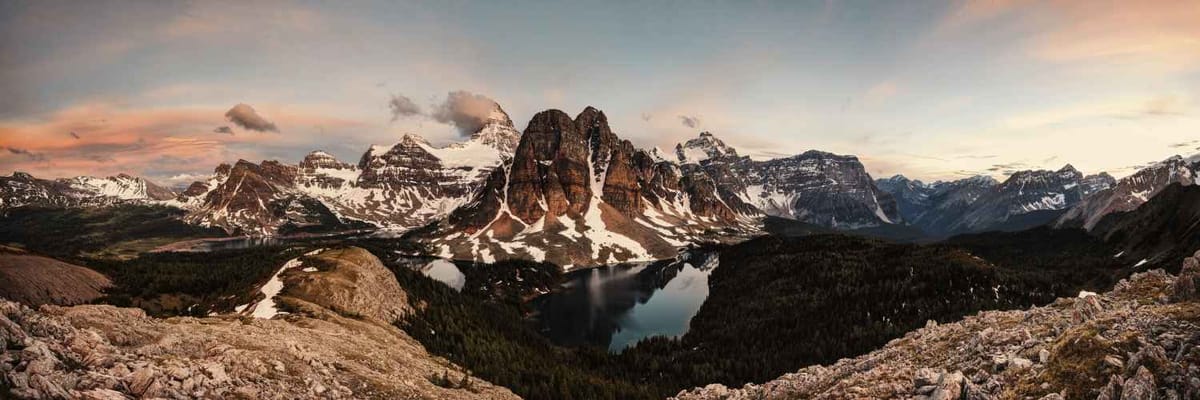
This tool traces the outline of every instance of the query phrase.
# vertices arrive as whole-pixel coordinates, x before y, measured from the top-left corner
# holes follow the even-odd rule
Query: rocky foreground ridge
[[[185,317],[162,319],[149,317],[140,309],[95,305],[65,307],[46,305],[36,310],[0,298],[0,387],[0,398],[36,399],[219,398],[266,399],[322,398],[487,399],[518,398],[511,392],[475,378],[462,378],[467,372],[445,360],[431,355],[415,340],[386,320],[412,310],[395,279],[379,279],[392,274],[362,248],[334,249],[301,260],[305,267],[283,270],[285,286],[274,300],[283,311],[269,320],[235,315],[199,318]],[[434,384],[434,376],[449,375],[453,384]]]
[[[746,399],[1083,399],[1200,399],[1200,263],[1195,256],[1187,259],[1178,279],[1160,270],[1137,274],[1118,283],[1112,291],[1099,295],[1083,292],[1079,298],[1061,299],[1050,305],[1021,311],[987,311],[955,323],[939,325],[931,321],[925,328],[914,331],[874,352],[827,366],[812,366],[760,385],[750,384],[736,390],[717,384],[678,393],[677,400],[711,399],[735,400]]]

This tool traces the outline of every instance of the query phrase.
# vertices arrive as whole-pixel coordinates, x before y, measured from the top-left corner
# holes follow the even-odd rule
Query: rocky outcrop
[[[397,310],[378,309],[357,299],[371,298],[389,304],[407,304],[394,293],[376,291],[387,286],[369,275],[378,261],[354,249],[326,252],[339,265],[312,274],[323,278],[291,282],[287,296],[281,296],[291,313],[270,320],[229,316],[159,319],[147,317],[142,310],[96,305],[67,307],[45,306],[36,311],[7,300],[0,300],[0,388],[5,391],[0,397],[23,399],[77,398],[87,399],[160,398],[178,399],[199,398],[374,398],[517,399],[511,392],[474,378],[462,378],[468,371],[427,353],[417,341],[382,319],[395,317]],[[444,375],[473,382],[467,389],[437,386],[433,377]],[[320,306],[309,294],[332,295],[336,298]],[[330,288],[309,290],[305,286],[331,284]],[[359,285],[338,285],[339,279],[349,279]],[[349,270],[359,278],[343,276]]]
[[[1178,302],[1191,301],[1200,301],[1200,251],[1198,251],[1191,257],[1185,258],[1178,277],[1172,289],[1171,296],[1173,300]]]
[[[679,393],[676,399],[834,399],[859,398],[930,399],[996,399],[1019,398],[1042,399],[1188,399],[1200,397],[1200,321],[1200,304],[1193,300],[1170,302],[1169,297],[1181,280],[1159,270],[1137,274],[1117,284],[1111,292],[1101,295],[1086,295],[1023,311],[986,311],[951,324],[929,323],[925,328],[911,332],[874,352],[827,366],[812,366],[760,385],[751,383],[737,390],[715,384]]]
[[[91,269],[28,253],[22,250],[0,246],[0,298],[5,298],[35,307],[43,304],[64,305],[84,304],[103,296],[103,291],[112,285],[108,277]]]
[[[407,294],[401,289],[393,273],[372,254],[361,248],[350,247],[324,250],[300,259],[305,268],[288,270],[282,278],[284,288],[282,296],[312,303],[343,314],[371,318],[388,325],[411,313],[412,309],[407,300]]]

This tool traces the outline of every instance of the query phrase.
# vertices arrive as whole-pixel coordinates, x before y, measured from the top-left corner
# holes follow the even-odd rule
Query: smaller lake
[[[466,277],[453,262],[447,259],[435,259],[424,265],[419,267],[420,272],[424,275],[443,283],[457,291],[461,292],[466,282]]]
[[[331,240],[350,239],[362,236],[361,232],[341,232],[321,234],[308,234],[265,236],[242,236],[200,239],[196,239],[177,242],[162,246],[151,251],[159,252],[164,251],[189,252],[214,252],[228,250],[237,250],[253,248],[286,245],[307,245],[327,242]]]
[[[684,252],[678,259],[651,263],[615,265],[571,272],[562,287],[549,294],[534,299],[530,304],[538,311],[535,320],[541,333],[559,345],[572,346],[591,345],[605,348],[612,352],[620,352],[645,338],[656,336],[679,337],[687,332],[691,318],[696,314],[708,295],[708,276],[719,263],[718,253],[694,253]]]

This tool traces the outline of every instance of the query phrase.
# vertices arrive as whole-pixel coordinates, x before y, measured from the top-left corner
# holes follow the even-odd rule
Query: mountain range
[[[1106,215],[1133,210],[1171,183],[1192,184],[1197,180],[1197,160],[1175,156],[1118,180],[1105,173],[1085,175],[1068,164],[1059,170],[1019,170],[1002,182],[983,175],[953,181],[926,183],[899,175],[875,181],[856,157],[812,150],[790,157],[754,161],[707,131],[671,149],[639,149],[613,132],[603,111],[589,106],[574,117],[556,109],[536,113],[522,133],[497,103],[467,140],[438,148],[410,133],[391,146],[370,146],[356,163],[343,162],[325,151],[313,151],[296,165],[270,160],[254,163],[243,160],[217,166],[211,176],[177,193],[128,174],[105,178],[38,179],[21,171],[0,179],[0,206],[91,207],[133,202],[159,204],[187,210],[184,220],[195,225],[220,228],[232,235],[272,235],[306,231],[371,228],[406,235],[427,244],[430,252],[444,257],[488,262],[519,257],[567,266],[667,258],[690,242],[739,240],[762,233],[764,217],[779,217],[830,229],[847,230],[902,226],[918,229],[931,238],[993,230],[1018,230],[1046,224],[1091,229]]]

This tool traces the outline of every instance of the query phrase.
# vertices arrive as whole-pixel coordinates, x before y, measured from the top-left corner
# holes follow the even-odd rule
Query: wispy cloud
[[[6,149],[10,154],[22,156],[32,161],[36,161],[38,162],[47,160],[44,154],[31,152],[27,149],[11,147],[6,147]]]
[[[388,103],[389,110],[391,111],[393,122],[402,117],[407,117],[421,114],[421,109],[412,100],[405,96],[400,94],[393,94]]]
[[[701,123],[699,117],[686,115],[680,115],[679,118],[682,125],[689,128],[698,128]]]
[[[1168,147],[1173,148],[1191,148],[1195,147],[1200,144],[1200,140],[1191,140],[1187,141],[1174,143],[1169,144]]]

